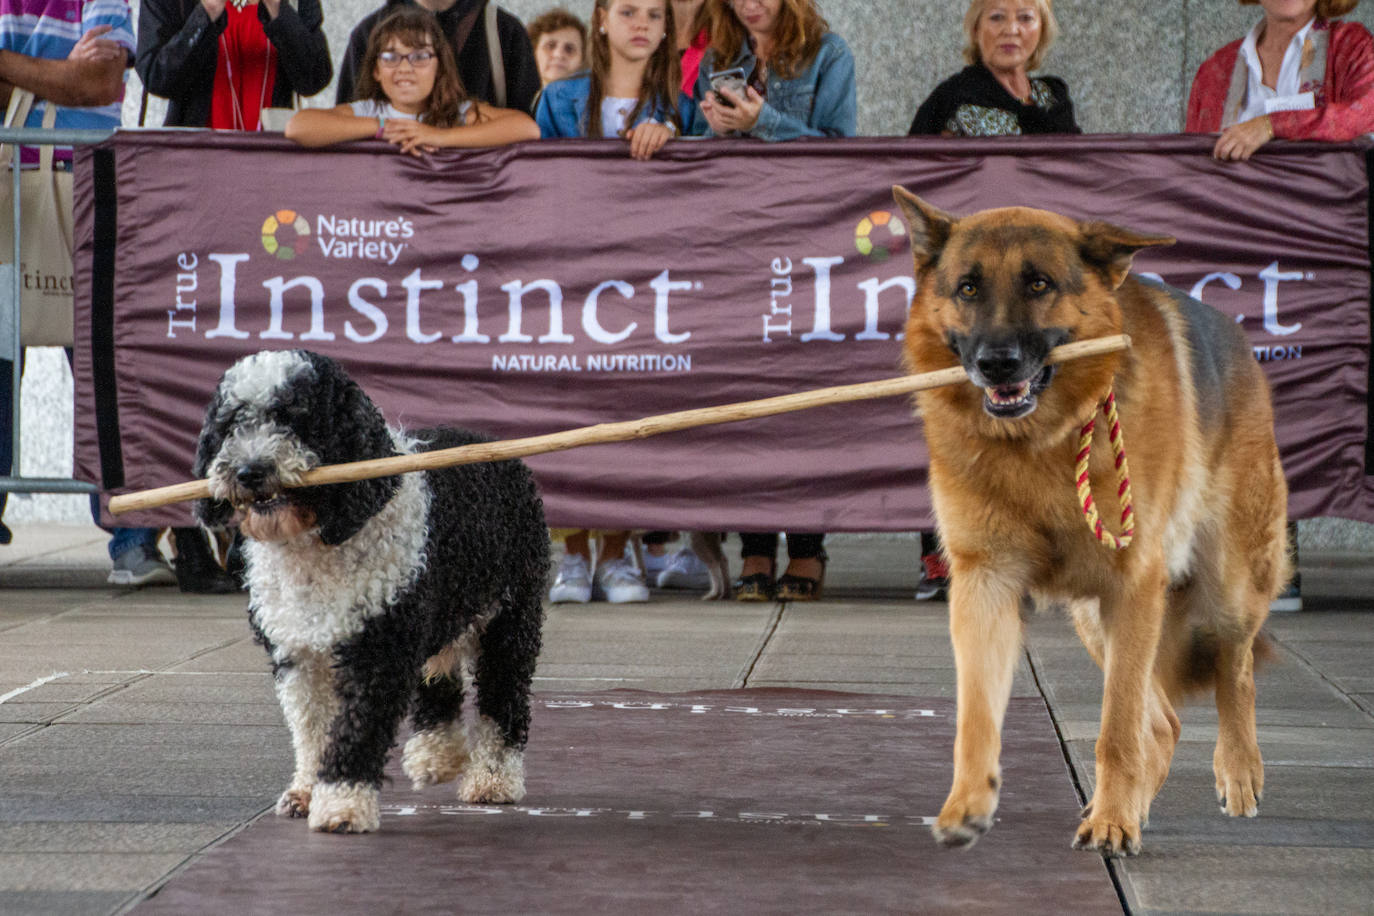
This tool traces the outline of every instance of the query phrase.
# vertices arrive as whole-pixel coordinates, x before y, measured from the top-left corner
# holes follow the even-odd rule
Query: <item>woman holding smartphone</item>
[[[772,142],[806,137],[842,137],[855,135],[857,113],[854,59],[844,40],[830,30],[813,0],[710,0],[711,43],[702,60],[695,94],[712,136],[748,136]]]
[[[856,134],[856,96],[854,59],[845,42],[830,30],[812,0],[708,0],[712,41],[701,62],[695,97],[713,136],[747,136],[771,142],[808,137],[844,137]],[[777,533],[742,532],[741,573],[734,585],[735,598],[744,601],[813,601],[821,596],[826,562],[822,533],[787,533],[788,563],[782,575],[777,575]]]

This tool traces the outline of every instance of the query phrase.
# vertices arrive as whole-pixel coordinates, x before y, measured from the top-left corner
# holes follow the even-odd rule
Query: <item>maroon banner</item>
[[[375,143],[306,151],[279,139],[194,132],[130,132],[77,155],[77,476],[128,492],[187,479],[204,408],[222,371],[242,355],[266,348],[309,348],[341,359],[396,426],[463,425],[511,438],[897,375],[903,321],[913,290],[909,250],[889,190],[900,183],[956,215],[996,206],[1029,205],[1178,237],[1177,246],[1144,252],[1137,266],[1231,314],[1247,330],[1275,388],[1279,434],[1296,516],[1336,515],[1374,522],[1374,490],[1365,471],[1370,329],[1369,192],[1363,147],[1273,143],[1248,164],[1216,164],[1206,138],[1137,136],[992,140],[884,139],[766,144],[734,141],[676,142],[651,163],[629,161],[621,144],[559,140],[416,159]],[[813,531],[908,530],[930,527],[923,439],[905,398],[842,405],[532,458],[551,523],[574,526]],[[171,524],[187,518],[184,506],[123,517],[130,524]]]

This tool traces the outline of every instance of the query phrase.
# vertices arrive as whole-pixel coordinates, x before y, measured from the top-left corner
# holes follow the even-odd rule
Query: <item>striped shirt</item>
[[[66,59],[83,34],[100,25],[113,27],[103,37],[117,42],[127,48],[131,59],[135,48],[134,31],[128,0],[0,0],[0,49],[44,59]],[[75,129],[102,129],[120,126],[122,102],[117,101],[108,105],[85,108],[58,107],[55,127]],[[36,99],[24,127],[41,127],[46,103]]]

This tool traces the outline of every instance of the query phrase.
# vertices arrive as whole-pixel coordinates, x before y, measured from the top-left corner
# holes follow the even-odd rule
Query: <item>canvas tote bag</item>
[[[21,342],[27,346],[71,346],[73,342],[73,254],[72,173],[66,170],[53,171],[53,145],[41,145],[39,168],[21,170],[21,257],[22,317]],[[9,264],[14,256],[12,171],[3,165],[11,162],[12,150],[6,143],[0,146],[0,264]],[[6,127],[24,124],[35,98],[31,92],[14,89],[4,123]],[[52,130],[58,106],[47,104],[41,127]]]

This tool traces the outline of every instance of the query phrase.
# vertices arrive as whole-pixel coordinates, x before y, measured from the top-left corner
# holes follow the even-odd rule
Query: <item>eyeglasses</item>
[[[378,63],[387,69],[398,67],[402,61],[406,61],[416,68],[426,65],[435,60],[436,54],[430,50],[416,50],[406,54],[390,51],[383,51],[378,54]]]

